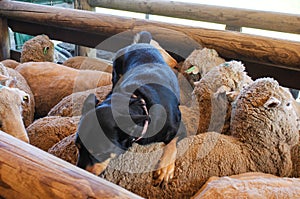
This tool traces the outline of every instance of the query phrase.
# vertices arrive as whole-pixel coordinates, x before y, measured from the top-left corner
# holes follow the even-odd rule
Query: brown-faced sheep
[[[48,116],[61,116],[65,117],[80,116],[83,104],[83,103],[86,98],[90,93],[94,93],[97,98],[100,102],[102,102],[110,91],[111,91],[112,85],[108,85],[106,86],[102,86],[95,89],[92,89],[80,92],[72,93],[72,94],[65,97],[56,105],[52,108],[48,114]]]
[[[64,138],[76,132],[80,117],[68,117],[50,116],[52,117],[47,117],[41,118],[37,120],[33,123],[26,129],[28,133],[29,139],[31,144],[41,149],[46,151],[50,148],[55,144]]]
[[[186,58],[180,70],[190,81],[192,83],[199,81],[201,77],[202,77],[207,73],[214,67],[219,65],[225,62],[224,58],[219,57],[218,53],[213,49],[203,48],[204,49],[195,50]]]
[[[25,127],[26,127],[31,124],[34,118],[34,110],[35,106],[34,97],[31,91],[31,90],[23,76],[18,72],[14,69],[5,67],[4,65],[0,63],[0,74],[5,75],[7,78],[0,84],[7,86],[12,86],[17,88],[23,91],[29,95],[29,100],[28,98],[26,102],[22,103],[22,114],[23,120]]]
[[[178,145],[178,154],[176,162],[176,166],[173,180],[164,188],[152,186],[153,171],[163,150],[163,144],[159,143],[146,146],[140,146],[135,144],[124,154],[112,160],[102,177],[144,197],[151,198],[187,198],[193,196],[211,176],[226,176],[248,172],[262,172],[269,173],[281,176],[288,176],[291,171],[290,149],[296,143],[299,138],[297,126],[297,121],[294,110],[287,107],[287,99],[283,96],[277,96],[278,94],[285,95],[282,91],[277,82],[271,79],[261,79],[256,81],[248,87],[244,88],[234,105],[232,115],[232,124],[236,125],[236,120],[240,120],[239,118],[247,116],[244,120],[244,125],[248,126],[252,126],[253,122],[251,116],[254,115],[261,118],[256,120],[257,128],[247,129],[241,129],[240,133],[247,137],[252,137],[253,142],[249,142],[242,139],[213,132],[209,132],[185,138]],[[64,158],[68,156],[67,160],[73,163],[77,161],[73,159],[78,150],[74,146],[74,140],[69,138],[55,148],[57,156]],[[280,98],[273,104],[271,103],[275,97]],[[248,101],[243,101],[252,94],[255,98],[250,97]],[[239,129],[235,128],[234,132],[236,135]],[[276,105],[281,99],[281,104],[277,106]],[[72,156],[65,154],[71,152]],[[247,105],[239,107],[243,103]],[[258,111],[262,115],[256,115]],[[276,115],[280,113],[280,118]],[[277,126],[279,122],[281,126]]]
[[[54,45],[51,41],[47,35],[39,35],[25,42],[22,48],[21,56],[20,61],[21,63],[30,62],[53,62],[54,58]]]
[[[30,62],[21,64],[15,69],[19,72],[24,76],[28,83],[34,95],[35,101],[35,111],[36,117],[42,117],[46,115],[50,110],[53,107],[65,97],[73,93],[95,88],[97,87],[111,84],[111,74],[99,71],[84,70],[80,70],[74,69],[69,67],[48,62]]]
[[[230,113],[231,109],[230,107],[233,100],[231,96],[232,94],[237,93],[245,86],[252,82],[251,78],[244,72],[245,68],[240,62],[234,61],[230,61],[215,67],[208,72],[200,81],[195,83],[195,87],[193,93],[198,103],[199,109],[199,120],[198,133],[203,133],[208,131],[212,131],[221,132],[226,134],[229,129]]]
[[[94,70],[106,72],[111,73],[112,71],[112,63],[110,63],[107,61],[95,58],[93,58],[82,56],[75,56],[77,57],[72,57],[66,60],[63,64],[64,65],[75,69],[88,70]]]
[[[20,63],[14,60],[8,59],[1,61],[1,63],[6,67],[10,68],[15,69]]]
[[[25,129],[22,119],[22,103],[25,102],[30,99],[29,95],[22,91],[17,88],[12,88],[0,85],[0,130],[1,130],[17,138],[26,142],[29,142],[26,130]]]
[[[245,198],[249,199],[266,198],[284,198],[289,199],[300,198],[300,179],[290,178],[280,178],[276,176],[270,174],[266,174],[257,172],[251,172],[249,173],[241,174],[228,177],[211,177],[193,198],[194,199],[209,199],[216,198],[220,199],[231,198]]]

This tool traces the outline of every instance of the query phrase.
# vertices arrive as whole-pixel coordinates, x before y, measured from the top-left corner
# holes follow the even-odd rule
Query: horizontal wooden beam
[[[107,38],[128,31],[132,33],[142,30],[146,30],[151,31],[154,35],[155,39],[159,40],[163,47],[170,51],[173,49],[175,51],[185,46],[195,48],[190,44],[198,43],[206,47],[215,49],[223,57],[227,59],[237,59],[245,61],[252,61],[254,60],[258,62],[284,66],[291,70],[300,70],[300,43],[264,37],[250,35],[228,31],[213,30],[180,25],[148,21],[102,14],[85,11],[60,8],[3,0],[0,3],[0,16],[16,21],[25,22],[47,26],[49,29],[53,27],[59,28],[61,32],[66,30],[73,31],[75,36],[79,33],[98,34],[103,38]],[[164,41],[173,46],[168,49],[168,46],[164,46]],[[113,44],[108,43],[107,45],[118,45],[118,41]],[[182,52],[187,51],[183,48]]]
[[[1,175],[0,180],[0,198],[55,198],[59,199],[88,198],[98,199],[109,198],[141,198],[136,195],[120,187],[101,178],[91,174],[79,168],[28,144],[17,139],[1,131],[0,132],[0,171]]]
[[[87,0],[92,7],[99,7],[138,12],[149,14],[159,15],[171,17],[195,20],[209,22],[224,24],[235,27],[247,27],[285,32],[300,34],[300,15],[265,11],[259,11],[255,10],[225,7],[184,2],[180,2],[169,0],[94,0]]]

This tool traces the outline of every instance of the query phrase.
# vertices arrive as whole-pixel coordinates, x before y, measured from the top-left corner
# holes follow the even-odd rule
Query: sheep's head
[[[22,48],[21,57],[20,59],[21,63],[34,61],[32,62],[53,62],[54,58],[54,45],[47,35],[39,35],[25,42]]]
[[[0,130],[1,130],[26,142],[30,142],[29,141],[22,119],[22,103],[28,103],[30,99],[28,94],[16,88],[12,88],[4,86],[0,86]]]
[[[291,146],[296,144],[298,141],[298,129],[299,121],[295,110],[292,104],[293,99],[290,93],[278,84],[278,82],[270,78],[263,78],[257,80],[252,84],[244,89],[237,98],[233,105],[231,119],[231,124],[230,126],[232,135],[239,138],[244,142],[261,144],[265,146],[276,145],[280,143],[286,143]]]
[[[222,132],[227,134],[228,128],[229,127],[230,113],[231,108],[230,105],[231,102],[236,95],[233,93],[239,93],[242,88],[249,84],[253,82],[249,76],[244,72],[245,68],[241,62],[231,61],[222,64],[210,70],[199,82],[195,83],[195,87],[193,93],[197,100],[198,100],[199,106],[200,117],[199,122],[198,133],[201,133],[209,131],[213,131]]]

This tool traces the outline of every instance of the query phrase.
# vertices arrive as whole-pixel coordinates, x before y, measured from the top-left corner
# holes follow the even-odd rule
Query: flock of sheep
[[[113,159],[102,177],[139,195],[148,198],[213,198],[232,197],[236,196],[253,198],[262,197],[276,197],[295,198],[300,197],[300,142],[299,138],[300,126],[300,105],[293,98],[289,91],[279,85],[277,81],[271,78],[263,78],[253,81],[247,74],[241,62],[233,61],[227,62],[218,56],[217,52],[211,49],[202,49],[196,50],[182,63],[178,63],[160,47],[155,43],[163,55],[166,61],[177,75],[181,89],[181,103],[182,119],[186,127],[188,136],[179,143],[174,178],[167,187],[153,187],[152,182],[152,172],[164,147],[162,143],[157,143],[145,146],[134,145],[125,153]],[[20,63],[10,60],[5,60],[0,63],[0,101],[0,130],[7,133],[74,164],[77,158],[77,150],[74,143],[75,135],[80,118],[83,101],[90,93],[94,93],[101,102],[111,90],[111,67],[109,63],[82,57],[71,58],[62,65],[53,63],[53,45],[47,36],[41,35],[27,41],[24,45]]]

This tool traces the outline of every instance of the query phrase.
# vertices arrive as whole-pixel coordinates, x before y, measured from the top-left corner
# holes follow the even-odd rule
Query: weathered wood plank
[[[5,18],[1,18],[0,16],[0,61],[3,60],[10,58],[10,45],[9,34],[8,30],[7,19]]]
[[[288,41],[244,34],[235,32],[205,29],[187,26],[164,23],[154,22],[129,18],[107,15],[85,11],[51,7],[25,3],[1,0],[0,3],[0,15],[16,21],[30,21],[31,23],[42,24],[49,27],[59,27],[61,31],[66,30],[78,31],[93,34],[97,33],[104,37],[108,38],[113,35],[127,31],[136,32],[142,30],[147,30],[152,32],[157,40],[160,40],[161,43],[167,42],[177,48],[184,45],[189,46],[188,39],[201,44],[206,47],[216,49],[222,57],[229,59],[239,59],[245,61],[255,61],[259,62],[285,66],[293,70],[300,70],[300,43]],[[186,35],[184,39],[182,35]]]
[[[217,6],[200,4],[185,2],[178,2],[170,0],[94,0],[88,0],[89,4],[94,7],[100,7],[124,10],[135,12],[139,12],[158,15],[180,18],[225,24],[232,26],[239,27],[249,27],[270,30],[300,34],[300,15],[273,12],[261,11],[246,9],[234,8]]]
[[[136,195],[120,187],[102,179],[68,163],[39,149],[17,139],[1,131],[0,132],[0,171],[1,175],[0,180],[0,198],[32,199],[37,198],[54,198],[58,199],[62,198],[66,199],[81,198],[102,198],[141,198]]]

